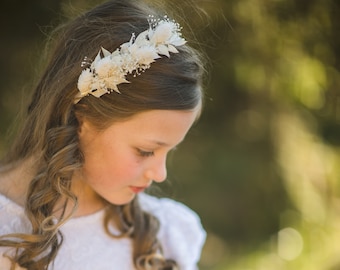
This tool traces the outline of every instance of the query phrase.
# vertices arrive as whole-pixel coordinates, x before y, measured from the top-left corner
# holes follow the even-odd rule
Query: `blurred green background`
[[[340,202],[339,198],[340,154],[339,148],[340,142],[340,2],[335,0],[219,0],[193,1],[173,0],[165,3],[174,11],[172,15],[183,25],[186,36],[195,36],[197,42],[192,43],[208,56],[205,111],[200,121],[189,134],[187,139],[169,160],[169,181],[164,188],[168,194],[184,202],[200,214],[204,226],[209,233],[200,264],[200,269],[225,270],[335,270],[340,268]],[[24,108],[32,87],[32,80],[39,70],[40,63],[37,59],[42,55],[44,42],[48,34],[59,21],[101,1],[77,0],[37,0],[33,1],[3,0],[1,9],[0,90],[0,153],[6,149],[6,138],[10,139],[9,126],[17,121],[16,114]],[[187,26],[183,19],[187,20],[192,29]]]

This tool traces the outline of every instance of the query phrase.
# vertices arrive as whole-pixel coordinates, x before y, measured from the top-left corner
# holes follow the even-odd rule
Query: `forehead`
[[[122,138],[139,138],[152,141],[158,144],[176,144],[182,140],[192,125],[196,118],[198,113],[196,110],[190,111],[162,110],[151,110],[145,112],[139,113],[125,121],[112,123],[105,132],[115,136],[119,136]]]

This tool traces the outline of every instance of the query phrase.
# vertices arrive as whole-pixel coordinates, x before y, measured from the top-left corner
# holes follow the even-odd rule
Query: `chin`
[[[114,205],[124,205],[130,203],[135,197],[135,195],[131,195],[133,196],[127,196],[120,198],[115,198],[110,200],[106,200],[110,203]]]

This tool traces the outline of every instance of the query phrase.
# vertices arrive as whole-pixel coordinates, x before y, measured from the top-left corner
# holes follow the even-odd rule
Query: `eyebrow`
[[[170,146],[168,143],[156,140],[149,140],[149,142],[155,144],[159,146],[167,147],[171,147]],[[181,141],[172,148],[175,149],[183,142],[183,140]]]
[[[155,140],[151,140],[148,142],[150,142],[157,145],[162,146],[169,146],[169,144],[161,141]]]

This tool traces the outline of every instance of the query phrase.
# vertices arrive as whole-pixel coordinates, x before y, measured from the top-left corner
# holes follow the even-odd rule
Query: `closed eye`
[[[152,151],[146,151],[139,149],[137,149],[138,152],[140,156],[145,157],[149,157],[154,156],[154,152]]]

